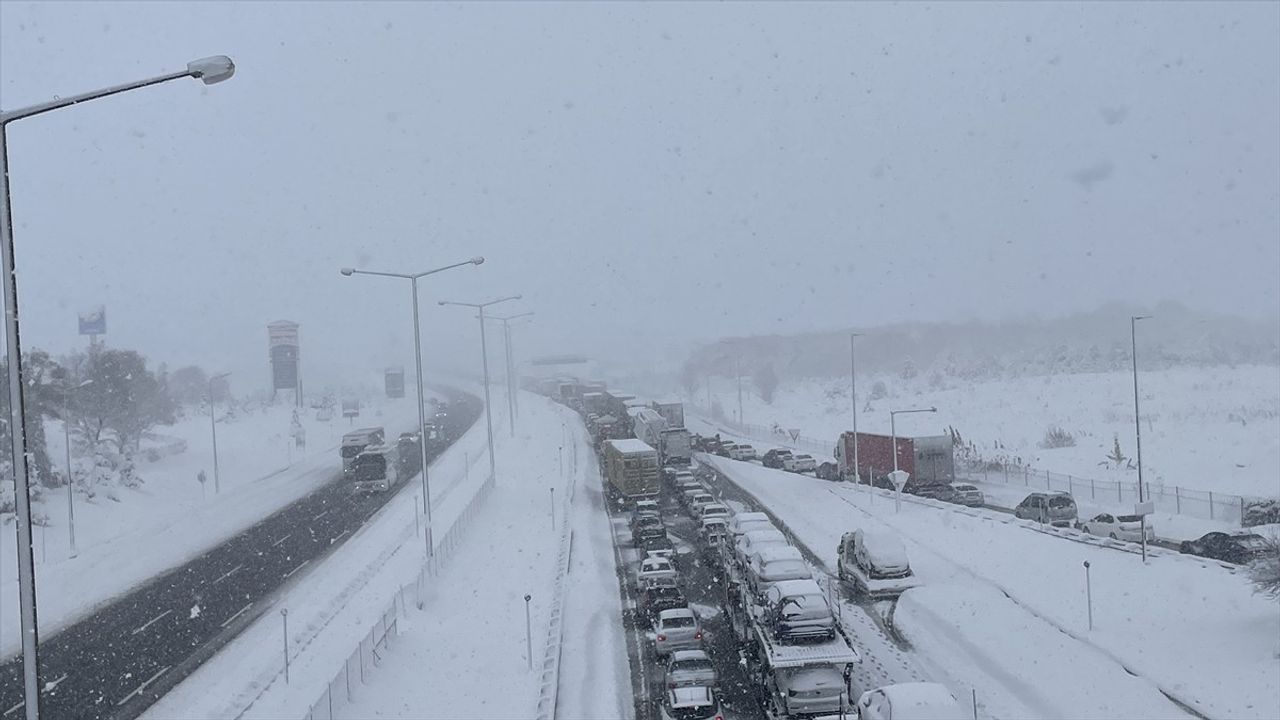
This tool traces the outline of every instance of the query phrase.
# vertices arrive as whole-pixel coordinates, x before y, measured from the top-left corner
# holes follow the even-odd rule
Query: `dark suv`
[[[1246,564],[1262,556],[1266,548],[1266,539],[1254,533],[1242,534],[1230,534],[1222,532],[1211,532],[1195,540],[1183,541],[1180,546],[1180,552],[1237,564]]]
[[[773,449],[766,452],[763,456],[761,460],[762,465],[767,468],[784,469],[784,459],[792,455],[791,451],[786,449]]]

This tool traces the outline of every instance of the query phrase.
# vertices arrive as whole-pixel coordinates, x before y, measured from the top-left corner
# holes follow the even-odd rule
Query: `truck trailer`
[[[659,461],[657,450],[636,438],[605,440],[602,444],[604,472],[607,482],[607,491],[612,500],[625,503],[647,498],[657,498],[660,491]]]

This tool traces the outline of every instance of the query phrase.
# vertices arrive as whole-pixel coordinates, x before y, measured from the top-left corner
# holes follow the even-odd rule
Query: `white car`
[[[776,546],[789,546],[787,539],[778,529],[772,527],[749,531],[739,536],[736,542],[735,549],[737,561],[745,566],[747,559],[765,547]]]
[[[657,578],[664,577],[673,579],[677,577],[677,572],[670,559],[658,556],[650,556],[642,560],[637,579],[637,587],[642,588]]]
[[[774,527],[767,514],[762,512],[741,512],[734,514],[729,523],[729,529],[736,536],[755,529],[769,529]]]
[[[724,716],[714,690],[706,686],[698,685],[694,686],[681,686],[668,689],[661,708],[661,717],[665,720],[723,720]]]
[[[1135,515],[1125,515],[1117,516],[1107,513],[1103,513],[1081,523],[1081,530],[1086,533],[1133,542],[1142,542],[1142,517]],[[1148,521],[1146,525],[1146,539],[1149,543],[1155,541],[1155,535],[1152,523]]]
[[[655,652],[660,657],[664,658],[674,651],[681,650],[702,649],[703,633],[696,615],[687,607],[660,611],[654,633]]]
[[[890,685],[864,693],[858,701],[858,720],[964,720],[970,716],[945,686],[937,683],[916,682]]]
[[[698,505],[698,515],[696,519],[700,521],[704,521],[713,518],[721,518],[727,520],[732,514],[731,510],[726,504],[715,502]]]
[[[812,472],[816,470],[817,465],[816,460],[810,455],[802,454],[793,455],[790,470],[797,473]]]

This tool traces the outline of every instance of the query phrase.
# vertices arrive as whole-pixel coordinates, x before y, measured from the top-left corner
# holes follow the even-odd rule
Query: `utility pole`
[[[852,415],[854,483],[860,482],[860,471],[858,461],[858,435],[857,426],[858,408],[856,392],[856,356],[855,339],[862,334],[850,332],[851,382],[851,395]]]

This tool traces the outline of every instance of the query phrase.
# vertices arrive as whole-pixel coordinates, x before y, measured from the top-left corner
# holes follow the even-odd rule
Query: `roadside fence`
[[[1086,498],[1103,504],[1131,505],[1138,501],[1137,482],[1099,480],[995,461],[973,463],[967,471],[971,481],[1002,482],[1035,490],[1068,492],[1078,499]],[[1145,482],[1145,499],[1154,502],[1157,511],[1235,524],[1244,525],[1251,506],[1274,504],[1274,499],[1252,497]],[[739,423],[726,419],[712,420],[710,414],[698,407],[703,420],[730,433],[762,442],[771,442],[812,453],[821,462],[834,454],[835,443],[793,434],[783,428]]]
[[[491,475],[477,490],[462,512],[457,516],[445,534],[437,537],[433,559],[421,567],[413,581],[402,586],[346,660],[329,681],[306,715],[304,720],[340,720],[342,710],[350,706],[357,698],[360,690],[373,670],[381,664],[382,657],[389,649],[398,632],[398,619],[406,617],[410,604],[420,610],[424,608],[424,590],[457,550],[463,537],[494,487],[494,479]]]

